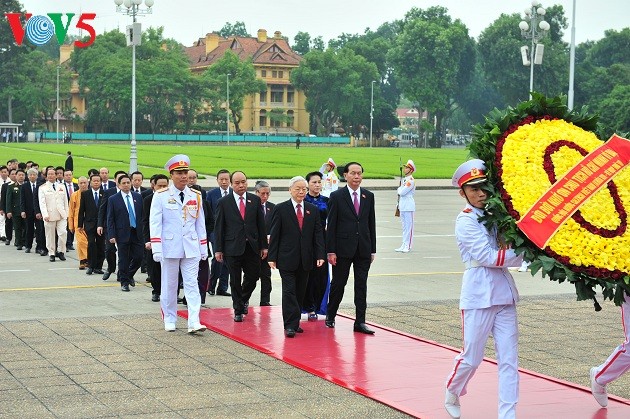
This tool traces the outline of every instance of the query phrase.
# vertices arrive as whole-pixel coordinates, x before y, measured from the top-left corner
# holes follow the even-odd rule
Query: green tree
[[[468,36],[468,30],[460,20],[453,21],[444,7],[432,7],[426,10],[414,8],[407,13],[401,25],[401,31],[389,56],[394,68],[394,73],[404,95],[418,103],[420,107],[436,117],[436,134],[441,134],[443,120],[451,110],[454,97],[470,78],[473,70],[473,66],[463,64],[474,62],[474,40]],[[439,135],[435,140],[434,145],[441,146]]]
[[[325,44],[323,40],[322,36],[318,36],[313,39],[311,49],[319,51],[324,51],[325,49]]]
[[[247,32],[246,27],[244,22],[240,21],[237,21],[233,24],[226,22],[224,25],[218,32],[218,35],[224,38],[235,36],[242,37],[250,37],[251,35]]]
[[[294,36],[294,45],[291,47],[293,51],[301,55],[305,55],[310,51],[311,47],[311,38],[309,33],[300,31]]]
[[[333,124],[342,125],[348,130],[351,125],[355,132],[361,127],[369,126],[370,105],[372,81],[378,79],[378,71],[376,65],[367,61],[364,57],[357,55],[351,50],[347,48],[343,48],[336,51],[330,48],[325,52],[313,50],[306,55],[298,68],[291,72],[291,83],[306,94],[306,108],[323,132],[331,132]],[[375,112],[379,109],[381,94],[378,83],[374,88]]]
[[[223,105],[224,107],[227,97],[227,76],[229,73],[229,86],[230,96],[229,107],[231,116],[231,120],[234,124],[236,133],[241,133],[240,126],[245,97],[252,94],[266,90],[266,84],[261,80],[257,79],[254,67],[251,59],[242,61],[238,56],[231,51],[227,51],[224,56],[207,69],[203,75],[204,81],[208,88],[207,98],[211,105],[212,109],[218,109]]]
[[[520,50],[521,46],[526,45],[531,49],[531,41],[524,39],[518,26],[522,18],[518,13],[509,15],[503,14],[481,33],[479,40],[479,52],[484,72],[491,84],[501,96],[505,103],[513,106],[520,101],[527,100],[529,95],[530,67],[523,65]],[[545,46],[543,65],[534,65],[534,90],[542,93],[549,97],[558,95],[566,92],[568,88],[568,62],[567,45],[562,41],[563,31],[567,26],[562,5],[556,5],[546,9],[545,19],[550,25],[549,33],[539,42]]]
[[[21,62],[21,56],[29,52],[33,48],[24,43],[21,47],[16,45],[11,29],[4,17],[6,13],[24,13],[22,4],[16,0],[7,0],[0,3],[0,17],[4,20],[0,25],[0,80],[3,80],[0,84],[0,120],[17,120],[26,119],[26,116],[16,114],[13,119],[12,99],[19,99],[14,97],[12,91],[15,90],[16,76],[19,74]]]

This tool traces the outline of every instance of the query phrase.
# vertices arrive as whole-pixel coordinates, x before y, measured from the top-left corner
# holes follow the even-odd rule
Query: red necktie
[[[240,213],[243,220],[245,220],[245,206],[244,199],[242,196],[238,199],[240,199],[239,206]]]
[[[360,208],[358,198],[357,191],[353,192],[354,199],[353,200],[354,208],[357,215],[359,215]]]
[[[300,230],[302,230],[303,222],[303,214],[301,208],[301,204],[297,204],[296,208],[296,212],[298,223]]]

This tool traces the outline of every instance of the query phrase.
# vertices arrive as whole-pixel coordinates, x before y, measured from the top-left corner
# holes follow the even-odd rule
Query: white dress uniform
[[[463,277],[460,300],[462,315],[463,350],[455,359],[455,365],[446,382],[446,406],[451,396],[459,407],[459,397],[466,394],[467,385],[483,359],[485,346],[491,332],[494,338],[499,372],[499,418],[514,418],[516,414],[515,410],[518,399],[518,330],[516,309],[515,304],[520,298],[513,278],[507,268],[521,265],[523,256],[517,256],[513,250],[503,248],[498,244],[496,228],[489,230],[478,220],[485,212],[468,204],[457,217],[455,232],[461,256],[466,268]],[[480,166],[475,177],[481,181],[485,180],[484,167]],[[458,171],[453,182],[457,187],[462,185],[455,181]]]
[[[397,190],[398,200],[398,208],[400,213],[400,217],[402,225],[402,246],[395,250],[404,253],[408,252],[412,249],[413,239],[413,228],[415,208],[415,201],[414,197],[415,191],[415,181],[411,173],[415,172],[415,166],[412,160],[409,160],[405,166],[411,168],[412,172],[401,180],[401,184]]]
[[[161,296],[160,300],[165,329],[169,331],[175,330],[177,315],[178,272],[181,271],[188,311],[188,332],[205,329],[199,322],[199,314],[201,303],[197,279],[200,259],[207,259],[208,255],[207,240],[201,194],[186,186],[182,192],[174,186],[169,187],[156,192],[152,201],[149,223],[152,251],[154,260],[161,262]],[[183,191],[183,203],[180,195]]]
[[[591,387],[596,400],[603,406],[607,406],[607,394],[605,386],[618,378],[630,369],[630,354],[628,350],[630,347],[630,297],[625,294],[625,302],[621,305],[622,322],[625,339],[611,354],[604,363],[597,367],[592,368],[591,373]],[[595,388],[598,388],[600,395],[596,394]]]
[[[52,257],[57,253],[64,253],[66,250],[68,207],[68,201],[65,188],[63,184],[53,183],[47,182],[39,187],[38,196],[41,214],[44,221],[44,227],[47,250]],[[55,251],[55,233],[58,237],[57,244],[57,248]],[[44,220],[48,217],[48,221]]]
[[[5,209],[6,208],[1,208],[2,213],[0,216],[0,237],[4,237],[6,236],[5,232],[6,228],[6,217],[4,213]],[[0,180],[0,186],[1,186],[5,183],[11,183],[11,180],[7,177],[8,178],[4,180]]]
[[[322,180],[322,189],[320,194],[324,196],[329,197],[332,192],[336,191],[339,187],[339,179],[334,170],[336,168],[336,164],[332,158],[329,158],[328,161],[321,166],[320,171],[323,175]],[[333,168],[329,171],[327,171],[327,165],[329,165]]]

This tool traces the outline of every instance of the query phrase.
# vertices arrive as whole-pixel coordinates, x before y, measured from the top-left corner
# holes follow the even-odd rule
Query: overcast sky
[[[412,6],[424,9],[437,4],[447,8],[451,17],[460,19],[469,29],[470,36],[476,37],[501,14],[522,13],[532,2],[525,0],[352,0],[275,0],[271,1],[251,0],[230,1],[202,0],[154,0],[153,14],[138,18],[144,28],[164,26],[166,37],[175,39],[188,47],[208,32],[217,31],[227,22],[243,21],[248,32],[254,36],[259,28],[266,29],[269,34],[279,30],[292,41],[298,31],[308,32],[313,37],[322,36],[325,42],[343,33],[363,33],[366,28],[376,29],[382,23],[402,18]],[[577,4],[576,11],[576,43],[601,39],[607,29],[620,30],[629,25],[630,0],[611,0],[595,1],[575,0]],[[94,24],[97,34],[118,28],[122,29],[131,22],[131,18],[116,12],[114,0],[23,0],[23,4],[26,11],[36,15],[49,13],[88,12],[96,13]],[[570,41],[571,18],[574,0],[556,0],[542,3],[545,8],[555,4],[562,5],[569,20],[569,27],[565,32],[565,41]],[[69,33],[78,33],[74,26],[79,18],[74,17]]]

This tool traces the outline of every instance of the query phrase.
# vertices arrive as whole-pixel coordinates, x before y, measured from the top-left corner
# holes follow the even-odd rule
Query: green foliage
[[[266,90],[266,84],[261,80],[257,79],[254,67],[251,59],[243,61],[235,54],[231,51],[227,51],[222,58],[217,61],[204,72],[202,78],[207,87],[207,99],[213,109],[220,109],[227,99],[228,79],[229,76],[229,85],[230,99],[229,106],[231,117],[231,122],[234,123],[236,132],[240,133],[240,128],[239,123],[241,122],[245,96]]]
[[[301,55],[307,54],[310,50],[312,41],[309,33],[301,31],[298,31],[294,38],[294,43],[291,48],[295,52]]]
[[[221,37],[226,38],[234,36],[241,37],[250,37],[251,35],[247,32],[246,27],[244,22],[240,21],[237,21],[233,24],[226,22],[224,25],[218,32],[218,35]]]

